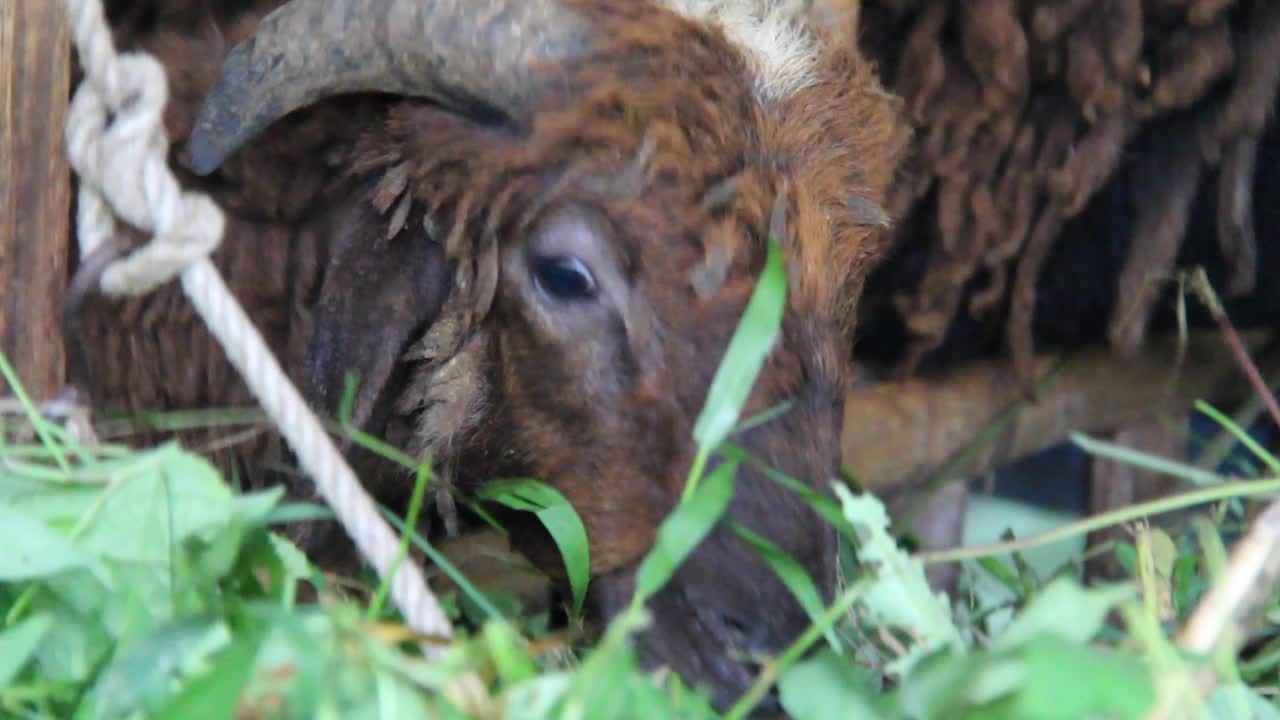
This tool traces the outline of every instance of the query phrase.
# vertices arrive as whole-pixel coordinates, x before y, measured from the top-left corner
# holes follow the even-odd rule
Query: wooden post
[[[69,246],[71,179],[66,155],[63,130],[69,98],[71,51],[69,32],[61,3],[56,0],[0,0],[0,345],[29,393],[38,400],[50,398],[64,382],[64,355],[59,332],[60,297],[66,281]],[[0,395],[10,395],[10,389],[0,381]]]

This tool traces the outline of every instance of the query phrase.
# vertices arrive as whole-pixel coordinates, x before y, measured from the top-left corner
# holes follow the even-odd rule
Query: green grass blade
[[[738,699],[723,716],[723,720],[742,720],[751,712],[785,670],[800,660],[821,635],[845,617],[854,604],[866,594],[871,585],[870,578],[860,578],[843,589],[834,603],[824,611],[819,621],[807,628],[777,659],[766,665],[751,688]]]
[[[1200,469],[1192,465],[1173,461],[1111,443],[1091,438],[1081,433],[1074,432],[1069,436],[1072,442],[1088,453],[1139,467],[1157,473],[1181,479],[1199,487],[1221,485],[1225,479],[1218,474]]]
[[[794,401],[788,400],[782,402],[755,415],[743,421],[736,426],[731,433],[731,435],[737,435],[764,424],[784,415],[794,407]]]
[[[738,466],[737,462],[727,461],[711,472],[707,479],[689,500],[679,504],[659,527],[654,545],[642,562],[637,572],[634,604],[642,603],[660,589],[670,578],[687,557],[711,531],[727,509],[733,494],[735,473]]]
[[[380,615],[391,588],[391,583],[400,564],[408,554],[410,539],[409,533],[402,533],[399,548],[391,566],[384,575],[375,594],[366,611],[366,618],[371,621]],[[411,496],[405,523],[406,528],[415,528],[422,508],[426,488],[432,475],[430,463],[423,463],[418,468],[415,485]]]
[[[856,535],[838,503],[832,498],[807,484],[766,465],[741,447],[727,441],[720,449],[721,455],[742,462],[750,463],[772,480],[787,489],[801,496],[811,508],[845,537],[851,540],[856,540]]]
[[[1249,434],[1230,418],[1202,400],[1196,400],[1195,405],[1196,409],[1208,416],[1229,432],[1240,442],[1269,467],[1273,473],[1280,475],[1280,460],[1275,455],[1268,451]]]
[[[758,375],[780,331],[787,292],[787,277],[781,247],[776,239],[770,238],[765,266],[708,391],[707,399],[694,427],[694,436],[699,448],[699,456],[703,461],[730,434],[738,420]],[[699,477],[692,475],[685,491],[686,498],[692,495]],[[695,468],[700,468],[702,463],[696,461]]]
[[[379,506],[384,516],[399,532],[408,532],[412,543],[447,576],[492,620],[505,620],[503,613],[472,583],[467,579],[463,573],[441,553],[415,530],[406,526],[405,522],[394,513],[384,507]]]
[[[788,588],[814,623],[818,623],[826,609],[816,585],[813,580],[800,563],[771,541],[737,522],[732,522],[731,526],[740,537],[754,548]],[[833,628],[828,626],[823,634],[834,653],[843,654],[843,649]]]
[[[236,715],[240,695],[251,679],[255,660],[264,637],[254,628],[248,628],[254,634],[238,637],[212,659],[212,667],[208,672],[193,679],[154,716],[159,720],[181,720],[198,717],[214,720],[228,720]]]
[[[535,677],[538,671],[536,666],[528,654],[522,639],[508,623],[490,621],[484,625],[481,632],[486,647],[497,671],[503,687],[511,686]]]
[[[534,479],[511,479],[489,482],[478,494],[480,498],[499,503],[513,509],[533,512],[553,538],[563,558],[573,597],[573,614],[580,617],[590,579],[590,551],[585,526],[570,502],[555,488]]]
[[[46,614],[37,614],[0,631],[0,694],[4,691],[11,681],[15,678],[39,647],[41,642],[53,625],[54,616]]]
[[[32,425],[43,446],[47,448],[60,468],[65,471],[69,471],[71,466],[63,453],[60,445],[52,438],[50,424],[43,416],[26,392],[17,375],[16,370],[12,367],[4,353],[0,351],[0,373],[20,403],[29,421]]]

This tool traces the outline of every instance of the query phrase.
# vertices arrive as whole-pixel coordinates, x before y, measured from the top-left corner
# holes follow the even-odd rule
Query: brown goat
[[[692,430],[714,372],[764,263],[769,213],[780,196],[788,213],[784,246],[790,289],[782,330],[744,411],[749,415],[790,400],[789,412],[735,439],[765,463],[824,489],[837,472],[843,398],[857,300],[868,267],[882,251],[878,208],[905,137],[895,107],[849,39],[805,21],[805,3],[769,0],[748,11],[724,0],[611,0],[420,2],[409,0],[294,1],[262,21],[222,66],[223,50],[253,29],[257,14],[196,13],[175,33],[143,33],[136,41],[164,60],[174,89],[167,124],[195,171],[184,180],[211,193],[232,217],[216,262],[231,273],[229,282],[318,409],[333,413],[348,370],[360,375],[353,416],[360,425],[436,462],[464,492],[493,477],[533,476],[566,494],[586,524],[592,551],[590,611],[606,620],[631,599],[634,569],[679,496],[695,450]],[[714,531],[649,605],[655,624],[640,640],[645,658],[710,687],[720,705],[738,695],[754,674],[733,652],[778,650],[808,624],[805,614],[770,569],[727,529]],[[86,309],[82,332],[96,403],[102,406],[189,407],[243,403],[246,393],[175,291]],[[834,571],[834,537],[803,502],[753,470],[742,469],[729,515],[794,555],[829,593]],[[563,575],[555,548],[535,523],[513,518],[512,543],[552,576]],[[361,462],[362,476],[382,498],[404,498],[409,479],[378,464]]]

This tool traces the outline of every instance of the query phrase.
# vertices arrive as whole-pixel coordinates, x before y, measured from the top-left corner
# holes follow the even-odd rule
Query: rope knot
[[[183,191],[169,168],[167,157],[169,142],[162,122],[167,93],[167,80],[162,65],[148,54],[112,54],[108,69],[88,74],[72,99],[67,124],[68,155],[81,180],[81,207],[76,226],[87,252],[115,231],[115,216],[154,235],[152,242],[108,267],[103,273],[101,290],[112,295],[141,295],[169,281],[216,248],[226,222],[219,208],[204,196]]]

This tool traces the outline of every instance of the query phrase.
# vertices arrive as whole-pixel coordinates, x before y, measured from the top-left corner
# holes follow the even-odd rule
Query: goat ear
[[[360,198],[335,226],[328,263],[313,316],[312,332],[306,355],[303,386],[308,401],[319,410],[333,414],[338,409],[348,372],[357,373],[358,385],[350,420],[355,425],[378,433],[395,398],[386,396],[394,388],[399,358],[412,339],[436,320],[450,290],[451,275],[443,246],[429,238],[421,222],[412,222],[396,237],[386,240],[387,219],[365,198]]]

